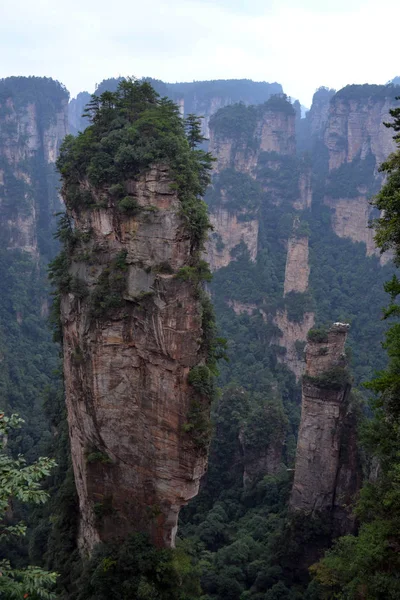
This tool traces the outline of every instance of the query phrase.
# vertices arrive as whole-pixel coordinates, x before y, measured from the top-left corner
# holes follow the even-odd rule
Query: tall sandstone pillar
[[[80,507],[79,545],[82,551],[89,553],[97,542],[125,538],[129,533],[146,532],[157,546],[174,546],[179,511],[198,491],[200,479],[206,469],[207,451],[195,442],[196,424],[191,416],[195,400],[196,414],[203,411],[206,419],[209,412],[208,399],[195,399],[188,378],[190,369],[206,362],[202,344],[202,307],[197,288],[192,281],[179,279],[175,274],[189,262],[190,242],[180,211],[180,204],[167,167],[157,165],[127,185],[138,206],[134,215],[121,214],[109,198],[108,206],[84,208],[74,212],[75,232],[83,245],[72,254],[69,274],[75,285],[61,297],[65,386],[73,464]]]
[[[344,349],[349,324],[335,323],[329,331],[311,330],[306,348],[306,369],[302,386],[302,408],[296,457],[294,480],[290,502],[291,509],[306,514],[329,512],[337,522],[336,531],[342,533],[351,529],[352,520],[349,514],[349,507],[360,486],[360,471],[356,439],[355,420],[349,401],[350,386]]]

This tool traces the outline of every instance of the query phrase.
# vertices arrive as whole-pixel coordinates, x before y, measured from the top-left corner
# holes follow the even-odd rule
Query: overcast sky
[[[400,18],[400,0],[218,0],[67,0],[0,0],[0,44],[1,58],[0,77],[15,75],[33,75],[50,76],[64,83],[73,96],[84,90],[93,91],[96,83],[106,78],[120,75],[149,76],[172,82],[224,78],[248,78],[259,81],[280,81],[285,92],[309,107],[314,90],[322,85],[338,89],[349,83],[384,83],[400,73],[400,58],[397,29]]]

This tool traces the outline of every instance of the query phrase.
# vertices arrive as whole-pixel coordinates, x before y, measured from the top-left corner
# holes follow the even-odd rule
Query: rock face
[[[83,131],[87,127],[89,123],[86,118],[82,118],[82,114],[84,113],[85,107],[89,102],[92,96],[87,92],[80,92],[76,98],[71,99],[68,106],[68,112],[69,128],[72,134],[76,135],[79,131]]]
[[[0,103],[0,214],[2,237],[8,249],[20,249],[30,254],[36,260],[38,256],[38,233],[51,238],[51,229],[52,213],[56,212],[59,206],[57,187],[58,178],[55,169],[55,163],[60,145],[67,132],[67,116],[68,94],[57,82],[44,78],[22,78],[13,77],[0,82],[2,94]]]
[[[309,125],[309,134],[314,138],[322,138],[324,134],[328,118],[331,98],[335,95],[335,90],[322,87],[315,92],[310,110],[307,114],[306,118]]]
[[[227,265],[232,261],[231,251],[242,242],[245,244],[249,252],[251,260],[255,261],[257,254],[258,228],[259,226],[258,220],[254,219],[248,220],[240,219],[240,215],[222,207],[220,207],[210,214],[210,221],[213,227],[215,234],[210,234],[206,249],[206,258],[210,265],[212,272]]]
[[[368,88],[373,86],[366,86],[365,92],[357,98],[352,98],[350,94],[346,93],[346,87],[334,96],[331,101],[328,116],[327,124],[324,135],[324,142],[329,151],[329,166],[330,170],[336,169],[345,162],[350,163],[357,157],[364,159],[370,152],[375,156],[377,165],[381,164],[394,149],[395,145],[392,138],[392,131],[384,126],[382,122],[390,120],[389,111],[395,104],[395,94],[388,89],[387,94],[379,97],[374,96],[372,90],[370,96]]]
[[[216,119],[211,123],[210,140],[210,151],[216,159],[214,170],[216,176],[228,169],[241,173],[252,179],[258,179],[258,172],[260,168],[260,156],[271,157],[263,164],[273,173],[279,169],[278,156],[293,156],[295,152],[295,110],[282,98],[278,107],[268,103],[254,109],[238,108],[242,111],[249,111],[249,124],[242,136],[238,138],[234,131],[229,132],[225,130],[223,120]],[[231,250],[243,241],[246,245],[253,262],[257,256],[259,217],[256,210],[248,208],[246,195],[242,199],[242,209],[228,209],[230,201],[229,191],[222,188],[219,205],[210,208],[210,218],[214,232],[210,237],[207,246],[207,254],[213,271],[226,266],[232,261]],[[308,206],[311,201],[310,173],[308,172],[299,181],[297,201],[298,207]],[[268,189],[268,184],[263,182],[263,189]]]
[[[337,235],[366,243],[367,255],[376,253],[372,231],[367,227],[372,215],[370,199],[378,190],[383,180],[378,170],[379,166],[395,148],[392,130],[385,127],[383,123],[392,120],[388,111],[396,105],[396,88],[389,86],[347,86],[331,98],[325,129],[322,135],[324,145],[328,153],[330,185],[324,202],[333,209],[332,226]],[[348,193],[331,194],[329,188],[336,188]]]
[[[225,169],[232,168],[255,177],[259,161],[260,153],[266,152],[292,156],[296,153],[295,122],[295,112],[291,105],[282,99],[281,108],[267,102],[253,110],[247,126],[238,140],[237,131],[226,131],[224,124],[217,119],[212,120],[210,126],[210,139],[209,150],[217,160],[214,169],[217,174]],[[242,111],[247,110],[243,106]]]
[[[360,474],[354,420],[349,403],[350,385],[346,372],[346,362],[344,351],[348,325],[336,322],[327,333],[316,332],[306,345],[306,370],[302,386],[302,409],[297,448],[294,480],[290,502],[290,509],[308,514],[327,511],[341,524],[339,528],[342,532],[351,528],[352,521],[346,509],[360,485]]]
[[[284,295],[292,291],[301,293],[305,292],[308,288],[309,275],[310,271],[308,260],[308,236],[306,236],[289,238],[285,273],[284,290]]]
[[[303,315],[303,319],[299,322],[291,321],[289,318],[286,310],[282,311],[278,311],[274,317],[273,322],[279,329],[282,335],[276,338],[275,343],[286,349],[285,354],[277,356],[278,361],[285,364],[295,374],[297,382],[300,379],[304,371],[305,366],[303,353],[308,331],[314,326],[315,316],[313,312],[307,312]]]
[[[281,155],[294,155],[296,151],[295,126],[295,116],[291,111],[271,110],[267,109],[262,111],[261,118],[257,124],[255,136],[260,140],[260,151],[265,152],[275,152]]]
[[[122,217],[110,199],[107,208],[96,208],[73,214],[77,233],[90,236],[86,249],[94,258],[87,260],[75,258],[70,268],[71,275],[83,283],[87,294],[63,294],[61,306],[66,396],[73,463],[81,513],[79,539],[81,550],[90,552],[96,542],[126,536],[129,532],[146,531],[158,546],[174,546],[179,510],[197,491],[206,466],[206,450],[198,447],[187,426],[194,391],[187,381],[189,370],[205,360],[200,345],[202,334],[201,305],[192,282],[179,280],[174,274],[188,262],[190,241],[179,212],[179,202],[166,167],[159,165],[129,184],[129,193],[137,198],[140,209],[133,217]],[[116,270],[124,286],[123,304],[107,313],[92,305],[93,293]]]

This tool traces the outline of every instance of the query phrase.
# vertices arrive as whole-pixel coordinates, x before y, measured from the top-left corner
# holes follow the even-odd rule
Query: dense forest
[[[148,78],[140,82],[119,79],[102,81],[93,97],[84,92],[69,104],[70,136],[59,124],[66,121],[67,93],[63,86],[47,78],[10,78],[0,82],[0,268],[3,284],[0,306],[1,439],[0,449],[3,490],[0,499],[6,515],[2,523],[0,592],[6,598],[60,598],[82,600],[106,598],[236,600],[394,599],[398,597],[398,367],[399,327],[387,321],[397,317],[400,285],[395,273],[400,261],[398,199],[400,184],[399,150],[388,157],[379,171],[381,140],[352,149],[350,138],[329,132],[329,114],[335,115],[335,104],[396,107],[396,81],[387,86],[348,86],[338,92],[320,87],[305,119],[278,84],[228,80],[170,84]],[[63,295],[73,295],[77,306],[91,304],[90,320],[98,325],[130,310],[126,297],[129,263],[122,253],[99,275],[99,266],[111,259],[104,248],[92,244],[91,230],[77,232],[74,223],[80,215],[113,209],[115,229],[144,213],[130,185],[158,163],[166,164],[174,179],[190,250],[187,265],[175,272],[170,263],[159,263],[155,276],[191,282],[201,303],[205,363],[191,369],[188,381],[196,395],[182,430],[202,453],[210,444],[208,466],[198,494],[180,513],[176,549],[155,547],[143,532],[98,545],[90,558],[83,559],[76,542],[79,534],[79,508],[71,462],[60,355],[60,302]],[[349,509],[354,515],[356,527],[339,538],[327,515],[294,513],[289,510],[302,398],[301,366],[309,328],[323,340],[327,326],[336,321],[350,324],[347,352],[353,387],[351,406],[356,423],[365,484]],[[307,274],[302,287],[288,287],[289,255],[306,246],[308,264],[294,263]],[[110,458],[94,445],[85,454],[96,478],[108,472]],[[372,218],[378,249],[390,254],[387,261],[369,245],[369,236],[347,226],[353,212],[364,230]],[[400,110],[392,107],[387,127],[399,149]],[[112,509],[104,501],[96,503],[97,520],[113,519]],[[60,176],[68,210],[55,226],[55,214],[63,210],[57,192]],[[136,304],[145,315],[155,292],[143,292]],[[80,347],[74,347],[73,362],[81,370],[86,360]],[[231,228],[250,233],[230,243]],[[97,275],[96,285],[83,281],[85,269]],[[211,401],[211,427],[200,399]],[[147,220],[158,218],[156,208],[149,206]],[[205,261],[209,260],[214,271],[212,279]],[[155,521],[160,508],[150,506]],[[367,216],[357,211],[364,201]],[[53,146],[58,154],[56,174]],[[212,183],[208,175],[214,161]],[[30,132],[19,124],[30,123]]]

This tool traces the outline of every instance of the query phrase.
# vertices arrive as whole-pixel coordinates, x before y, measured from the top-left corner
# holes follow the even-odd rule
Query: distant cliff
[[[210,120],[210,150],[217,159],[214,170],[213,186],[207,195],[211,222],[214,228],[207,245],[207,255],[212,269],[216,271],[233,263],[242,252],[247,251],[249,260],[255,263],[259,256],[274,239],[277,264],[284,260],[286,265],[279,274],[283,286],[273,292],[266,286],[264,298],[249,294],[249,302],[244,302],[244,297],[235,297],[235,292],[231,288],[228,304],[238,314],[248,312],[259,311],[265,322],[274,324],[279,329],[270,342],[282,348],[283,352],[277,354],[278,361],[288,365],[298,379],[302,372],[302,356],[298,345],[305,342],[307,330],[315,323],[311,304],[308,300],[300,301],[306,310],[299,310],[294,319],[292,309],[288,315],[287,309],[294,306],[297,297],[306,297],[308,291],[309,267],[308,239],[309,231],[305,222],[301,218],[311,207],[312,195],[310,163],[296,155],[296,137],[295,132],[296,112],[284,95],[273,97],[260,106],[247,107],[241,104],[229,106],[216,113]],[[276,299],[273,311],[271,297],[274,293]]]
[[[332,226],[337,235],[365,243],[368,256],[376,252],[374,243],[372,230],[368,228],[368,223],[373,215],[369,200],[377,191],[384,180],[378,170],[380,165],[395,148],[391,130],[384,126],[384,122],[390,120],[389,109],[396,105],[395,98],[400,92],[395,86],[353,85],[342,89],[333,96],[330,102],[325,128],[321,133],[321,139],[326,150],[329,170],[326,181],[325,203],[332,209]]]
[[[151,89],[132,84],[116,94],[114,114],[117,134],[125,138],[120,126],[122,117],[134,128],[144,104],[153,115],[152,147],[159,159],[154,165],[143,162],[113,160],[115,155],[102,129],[110,114],[100,108],[96,122],[89,130],[104,146],[101,163],[90,143],[81,157],[85,134],[77,147],[72,139],[66,141],[59,163],[64,180],[63,193],[67,207],[61,235],[65,242],[65,252],[53,266],[53,277],[59,282],[66,396],[73,463],[80,506],[80,547],[89,552],[98,541],[126,537],[130,532],[146,531],[158,546],[174,546],[179,510],[196,493],[207,463],[208,426],[211,379],[212,312],[208,298],[202,291],[199,283],[208,270],[198,256],[208,223],[204,203],[197,197],[206,181],[205,167],[190,150],[182,130],[179,117],[169,108],[158,105]],[[136,143],[125,145],[123,151],[140,156],[150,136],[141,137],[138,129]],[[162,132],[167,125],[177,153],[170,154],[164,149]],[[179,161],[181,178],[178,185],[173,177]],[[107,152],[110,168],[103,172]],[[129,102],[129,111],[117,112]],[[107,131],[114,131],[107,120]]]
[[[43,252],[48,252],[48,247],[51,242],[53,215],[60,206],[57,191],[58,176],[55,169],[55,163],[61,143],[67,132],[67,117],[68,93],[60,84],[50,79],[35,77],[12,77],[0,81],[0,218],[3,243],[10,249],[22,249],[38,259],[40,245]]]
[[[62,205],[58,194],[59,178],[54,165],[61,142],[66,133],[68,93],[62,85],[48,78],[34,77],[11,77],[0,81],[0,279],[1,283],[0,306],[0,409],[8,414],[16,411],[25,421],[22,431],[10,445],[15,453],[24,453],[29,462],[47,450],[51,436],[43,405],[43,398],[51,398],[48,403],[54,406],[53,386],[55,378],[54,374],[59,368],[58,347],[53,342],[48,322],[50,298],[47,277],[47,262],[56,254],[58,241],[53,239],[56,223],[55,213],[60,211]]]

